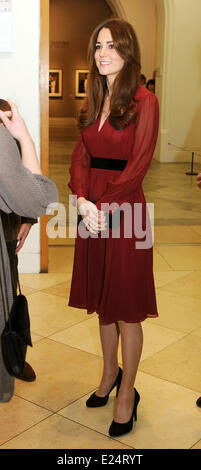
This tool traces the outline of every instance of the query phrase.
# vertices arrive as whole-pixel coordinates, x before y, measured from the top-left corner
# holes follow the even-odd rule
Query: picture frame
[[[50,69],[49,72],[49,98],[62,98],[62,69]]]
[[[78,98],[84,98],[86,95],[87,77],[89,72],[89,70],[85,69],[77,69],[75,75],[75,96]]]

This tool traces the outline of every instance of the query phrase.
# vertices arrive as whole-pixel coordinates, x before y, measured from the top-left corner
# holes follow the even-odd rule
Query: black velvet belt
[[[95,157],[91,157],[91,168],[101,169],[106,170],[110,170],[123,171],[125,168],[127,164],[127,160],[122,160],[110,158],[103,158]]]

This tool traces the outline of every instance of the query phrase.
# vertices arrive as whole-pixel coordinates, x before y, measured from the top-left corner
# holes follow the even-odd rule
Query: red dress
[[[143,208],[142,224],[144,224],[146,211],[146,203],[142,187],[142,182],[150,164],[155,148],[158,131],[158,102],[156,96],[143,87],[139,87],[136,94],[138,115],[136,123],[132,123],[123,130],[117,130],[112,127],[108,118],[98,132],[100,118],[92,125],[84,129],[80,136],[73,153],[70,171],[71,178],[69,185],[73,193],[79,197],[83,196],[88,200],[96,202],[96,206],[101,210],[101,204],[115,202],[120,205],[126,202],[131,204],[133,217],[135,220],[135,208],[134,203],[141,203]],[[109,237],[103,238],[101,234],[84,238],[78,234],[76,239],[73,270],[69,306],[86,309],[88,313],[98,312],[101,323],[107,324],[122,320],[126,322],[140,322],[149,317],[158,317],[153,274],[153,248],[140,249],[135,247],[137,238],[133,227],[131,236],[126,238],[124,234],[124,211],[120,221],[120,237],[115,238],[111,235],[112,229],[108,230]],[[103,164],[103,168],[91,168],[91,157],[110,160],[116,164],[118,160],[128,161],[124,169],[105,169]]]

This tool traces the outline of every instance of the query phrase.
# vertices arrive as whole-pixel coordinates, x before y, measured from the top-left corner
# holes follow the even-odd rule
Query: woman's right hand
[[[82,197],[79,197],[77,201],[78,210],[82,217],[84,223],[87,229],[88,230],[92,233],[97,233],[106,230],[106,219],[104,213],[104,212],[98,210],[95,204],[90,201],[89,201]]]
[[[7,100],[11,108],[11,113],[10,111],[8,116],[8,112],[4,112],[0,110],[0,117],[4,125],[9,131],[14,138],[21,142],[28,138],[31,139],[30,135],[23,119],[20,115],[17,107],[12,101],[8,100]]]

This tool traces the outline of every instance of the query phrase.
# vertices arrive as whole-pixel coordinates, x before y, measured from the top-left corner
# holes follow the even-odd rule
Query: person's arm
[[[13,122],[11,121],[0,112],[0,116],[4,124],[0,124],[0,209],[7,213],[14,212],[19,215],[26,217],[36,218],[44,215],[49,204],[54,203],[58,201],[58,194],[56,186],[54,182],[48,178],[42,175],[35,151],[30,143],[30,153],[25,159],[29,167],[25,167],[22,160],[16,143],[14,137],[21,142],[24,124],[15,121],[15,125],[11,129],[10,122],[13,126]],[[13,133],[13,137],[6,127],[8,125]]]
[[[38,174],[42,174],[39,162],[37,156],[35,145],[30,135],[23,119],[20,115],[18,111],[17,107],[12,101],[8,100],[8,102],[11,108],[11,116],[9,119],[4,112],[0,111],[0,117],[4,125],[9,131],[14,138],[18,140],[20,145],[21,151],[22,162],[25,168],[27,168],[33,173]]]
[[[98,211],[95,204],[88,200],[89,182],[89,174],[91,157],[86,147],[83,137],[82,132],[79,137],[76,145],[72,155],[72,163],[69,171],[70,173],[70,181],[68,185],[70,188],[73,194],[77,196],[77,207],[79,212],[82,216],[84,222],[88,230],[95,234],[98,231],[103,230],[105,227],[104,221],[101,218],[100,210]]]
[[[70,180],[68,185],[70,188],[73,194],[77,196],[77,198],[84,197],[82,198],[88,199],[89,181],[89,176],[90,164],[91,158],[87,150],[84,142],[82,132],[79,137],[73,152],[72,155],[72,161],[71,166],[69,170],[70,176]]]
[[[101,209],[101,203],[107,203],[111,204],[113,202],[119,205],[129,200],[129,196],[141,185],[147,171],[151,162],[155,147],[158,134],[159,112],[157,97],[151,93],[147,93],[141,100],[139,104],[138,116],[136,124],[134,127],[134,144],[131,158],[129,158],[127,165],[115,182],[108,183],[106,191],[96,204],[97,208]]]
[[[39,162],[37,156],[35,145],[29,134],[23,136],[20,142],[20,140],[19,140],[21,148],[21,150],[22,162],[25,168],[29,169],[32,173],[37,174],[42,174],[42,173]]]
[[[30,224],[31,226],[39,222],[38,221],[38,220],[34,218],[28,217],[21,217],[21,224]]]

